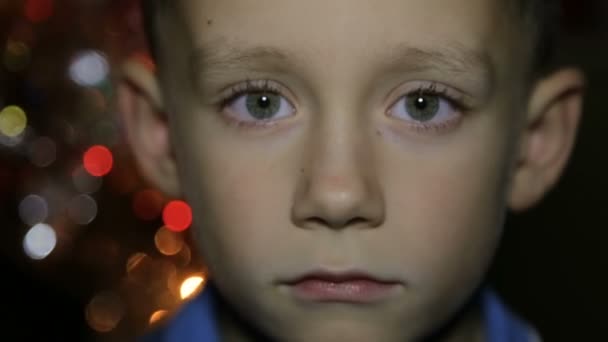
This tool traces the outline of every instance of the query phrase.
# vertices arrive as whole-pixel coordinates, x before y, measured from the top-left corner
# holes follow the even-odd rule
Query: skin
[[[283,341],[413,341],[427,336],[453,317],[479,286],[500,240],[505,210],[524,210],[537,202],[559,177],[571,151],[580,114],[582,77],[575,69],[560,69],[529,86],[524,83],[527,57],[512,35],[494,0],[333,0],[284,1],[284,0],[179,1],[175,10],[161,13],[159,79],[135,61],[126,62],[118,93],[118,104],[132,148],[144,175],[169,195],[183,197],[193,206],[195,223],[192,230],[210,273],[225,302],[218,309],[224,341],[254,341],[251,328],[270,338]],[[400,282],[388,299],[369,304],[315,303],[298,300],[281,281],[315,269],[339,271],[355,269]],[[235,121],[255,121],[244,102],[248,95],[237,96],[222,107],[221,91],[229,87],[241,87],[246,80],[269,80],[282,96],[280,113],[265,126],[235,125]],[[413,98],[433,85],[464,104],[453,105],[441,95],[424,98],[438,101],[441,113],[422,126],[404,108],[404,97]],[[483,330],[478,312],[474,308],[458,317],[440,339],[446,341],[483,341]]]

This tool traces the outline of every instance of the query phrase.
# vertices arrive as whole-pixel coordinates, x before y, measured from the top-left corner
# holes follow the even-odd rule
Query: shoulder
[[[485,323],[487,338],[489,342],[542,342],[541,337],[534,327],[513,312],[499,297],[493,290],[485,290],[482,294],[482,305]]]
[[[214,303],[212,286],[208,285],[200,295],[188,302],[163,326],[147,334],[140,339],[139,342],[178,342],[218,341],[218,337],[215,319],[213,312],[213,307]]]

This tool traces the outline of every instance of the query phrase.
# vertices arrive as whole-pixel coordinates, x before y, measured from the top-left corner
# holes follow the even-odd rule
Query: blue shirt
[[[185,305],[167,325],[143,338],[140,342],[220,342],[219,335],[213,309],[216,289],[208,285],[206,289],[196,298]],[[494,292],[486,289],[481,292],[481,302],[487,340],[489,342],[540,342],[540,338],[533,328],[511,312],[502,302]]]

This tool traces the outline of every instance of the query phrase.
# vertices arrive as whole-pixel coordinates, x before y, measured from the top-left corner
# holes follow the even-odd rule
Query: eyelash
[[[431,131],[435,133],[440,133],[448,130],[460,121],[463,114],[472,110],[471,106],[467,104],[465,95],[458,94],[446,87],[436,82],[431,82],[431,83],[420,85],[400,96],[390,107],[392,109],[394,105],[406,97],[418,95],[419,96],[436,96],[444,100],[459,113],[457,118],[439,124],[435,123],[417,122],[419,123],[408,123],[409,126],[419,132],[424,133]]]
[[[246,79],[246,81],[229,88],[222,94],[217,109],[222,110],[239,97],[246,94],[265,93],[270,93],[283,96],[280,87],[276,85],[273,81],[265,79],[257,80]],[[247,122],[229,118],[227,118],[230,124],[238,128],[262,128],[272,126],[276,123],[272,119]]]
[[[222,94],[218,104],[218,110],[222,110],[240,96],[247,94],[264,93],[270,93],[282,96],[281,88],[272,81],[267,79],[255,80],[247,79],[246,81],[229,88]],[[466,103],[465,96],[455,94],[446,87],[442,86],[435,82],[430,83],[418,86],[414,89],[409,91],[398,98],[393,105],[405,97],[414,95],[435,96],[442,98],[448,102],[448,104],[462,114],[472,109]],[[271,126],[277,123],[271,119],[247,122],[230,118],[227,118],[230,124],[238,128],[262,128]],[[448,122],[441,124],[430,124],[426,123],[410,124],[415,129],[421,131],[440,131],[450,128],[452,122]]]

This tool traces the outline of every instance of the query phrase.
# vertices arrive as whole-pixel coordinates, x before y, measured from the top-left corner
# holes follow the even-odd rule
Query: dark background
[[[10,104],[20,104],[28,114],[29,124],[39,136],[49,136],[57,142],[57,160],[44,169],[31,165],[22,150],[0,146],[0,249],[3,317],[0,321],[1,332],[18,340],[33,341],[129,340],[146,329],[149,315],[157,308],[176,309],[179,300],[158,299],[159,294],[146,283],[130,282],[124,264],[133,253],[144,251],[152,262],[175,261],[178,275],[186,275],[202,267],[189,259],[184,262],[161,255],[154,247],[153,235],[161,224],[160,219],[141,221],[131,211],[134,194],[147,187],[137,174],[123,140],[119,139],[111,147],[115,155],[115,167],[94,196],[100,209],[95,221],[85,227],[76,227],[62,220],[62,211],[51,219],[61,232],[57,249],[44,261],[32,261],[24,254],[21,242],[28,228],[20,221],[17,209],[23,196],[50,187],[64,188],[71,194],[70,174],[88,145],[104,142],[90,132],[100,120],[117,121],[112,106],[113,92],[108,84],[98,86],[102,99],[70,81],[66,75],[70,59],[76,52],[88,49],[104,52],[110,65],[115,66],[130,53],[145,47],[138,29],[139,19],[133,12],[133,1],[54,1],[53,14],[38,23],[29,20],[23,10],[28,1],[0,1],[0,47],[5,55],[9,40],[22,39],[29,47],[29,61],[20,70],[8,70],[5,63],[0,65],[0,108]],[[608,211],[604,208],[608,194],[608,145],[604,138],[608,135],[608,64],[608,7],[604,1],[567,1],[559,51],[562,62],[580,65],[588,76],[588,90],[579,138],[571,162],[559,184],[537,208],[524,214],[509,216],[504,240],[490,275],[493,284],[514,309],[536,325],[546,341],[608,341],[604,327],[606,319],[608,254],[606,250]],[[84,311],[96,293],[111,290],[122,298],[123,317],[111,332],[102,333],[93,329]],[[148,272],[145,278],[151,282],[165,276]],[[61,126],[56,122],[67,122],[71,130]],[[116,124],[114,133],[120,133],[120,126]]]

